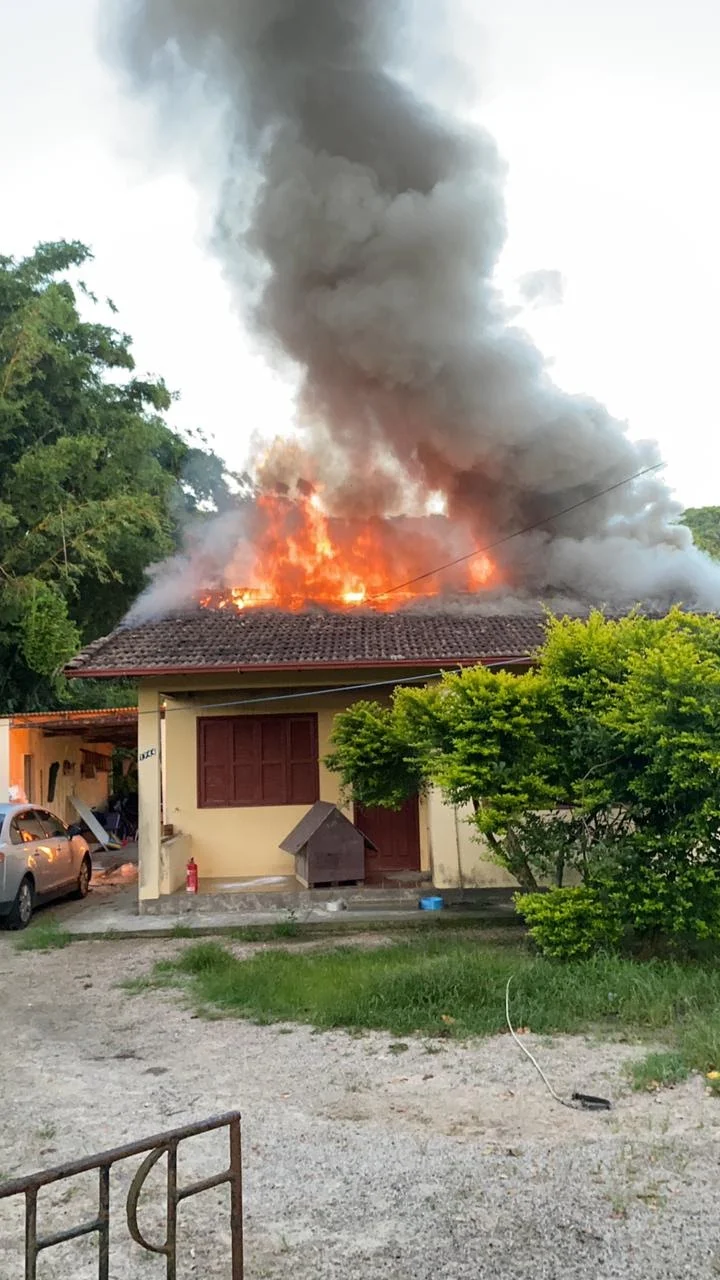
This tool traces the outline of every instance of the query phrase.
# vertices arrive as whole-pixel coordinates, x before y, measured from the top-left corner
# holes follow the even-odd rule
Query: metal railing
[[[241,1137],[241,1115],[233,1112],[196,1124],[184,1126],[139,1142],[128,1144],[100,1154],[60,1165],[53,1169],[0,1185],[0,1200],[23,1196],[25,1201],[25,1280],[37,1280],[38,1257],[45,1249],[86,1236],[96,1235],[98,1239],[98,1280],[109,1280],[110,1252],[110,1173],[115,1164],[136,1156],[145,1155],[128,1191],[125,1208],[128,1230],[133,1241],[146,1252],[166,1257],[167,1280],[177,1280],[177,1213],[180,1202],[226,1183],[230,1188],[231,1267],[229,1280],[243,1280],[243,1227]],[[96,1215],[77,1226],[47,1235],[37,1235],[38,1195],[41,1188],[96,1170],[98,1174],[98,1209]],[[223,1172],[184,1187],[178,1187],[177,1162],[179,1144],[188,1138],[227,1128],[229,1136],[229,1165]],[[163,1157],[167,1157],[166,1237],[162,1244],[152,1244],[145,1239],[138,1224],[138,1205],[143,1187],[150,1173]]]

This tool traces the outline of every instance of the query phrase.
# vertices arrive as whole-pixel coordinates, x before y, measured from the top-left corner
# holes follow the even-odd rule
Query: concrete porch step
[[[432,890],[430,885],[403,888],[372,887],[324,890],[298,890],[291,892],[267,892],[257,893],[237,891],[191,895],[180,892],[152,901],[140,903],[140,914],[167,917],[179,917],[227,914],[244,914],[291,913],[300,916],[308,912],[323,912],[330,918],[375,911],[405,913],[417,907],[420,897],[433,892],[443,897],[446,911],[457,908],[513,914],[512,894],[505,891],[471,890]],[[346,907],[340,911],[328,909],[328,904],[342,902]]]

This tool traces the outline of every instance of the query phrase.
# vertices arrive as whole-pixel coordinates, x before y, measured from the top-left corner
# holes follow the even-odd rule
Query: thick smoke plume
[[[215,245],[242,306],[272,355],[284,357],[301,371],[299,419],[305,428],[309,468],[331,514],[366,518],[421,514],[430,494],[443,494],[450,523],[468,548],[529,527],[656,462],[656,446],[630,442],[623,426],[593,399],[566,394],[553,385],[540,352],[525,333],[516,328],[492,280],[505,237],[502,164],[491,136],[434,110],[409,85],[412,68],[403,67],[405,6],[393,0],[115,0],[115,38],[138,89],[151,92],[184,136],[189,163],[195,164],[197,86],[221,107],[226,140]],[[676,599],[710,608],[720,601],[719,573],[692,546],[665,483],[656,475],[625,486],[501,547],[494,555],[509,592],[534,597],[564,596],[613,604]],[[176,598],[205,564],[227,550],[228,522],[176,567]],[[432,25],[434,0],[414,9]]]
[[[547,306],[556,306],[562,303],[564,295],[564,282],[561,274],[558,270],[539,269],[525,274],[518,282],[521,295],[527,304],[534,307]]]

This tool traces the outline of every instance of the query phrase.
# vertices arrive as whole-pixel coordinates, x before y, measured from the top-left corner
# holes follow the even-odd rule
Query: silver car
[[[48,810],[25,804],[1,804],[0,812],[0,925],[12,929],[22,929],[29,925],[35,904],[73,893],[83,899],[88,893],[92,871],[91,857],[87,843],[82,836],[71,836],[63,822]]]

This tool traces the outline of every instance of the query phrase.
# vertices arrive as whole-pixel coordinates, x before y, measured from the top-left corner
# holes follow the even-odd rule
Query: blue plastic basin
[[[437,911],[442,910],[444,903],[442,897],[436,896],[421,898],[419,904],[421,910],[428,911]]]

